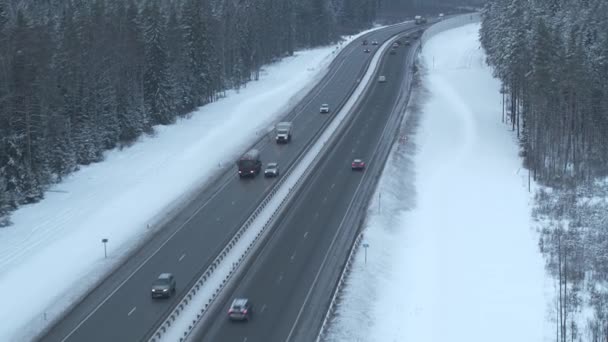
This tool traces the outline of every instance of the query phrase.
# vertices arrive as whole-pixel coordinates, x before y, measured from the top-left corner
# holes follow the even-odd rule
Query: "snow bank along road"
[[[217,179],[213,186],[200,193],[197,198],[174,217],[159,234],[88,295],[42,337],[42,341],[133,341],[145,338],[173,307],[190,285],[208,265],[272,187],[275,181],[259,178],[250,181],[238,180],[235,172],[229,172]],[[261,157],[264,162],[277,161],[285,167],[290,166],[304,146],[308,145],[317,132],[330,121],[333,115],[320,115],[317,110],[322,102],[333,104],[344,102],[370,60],[370,54],[363,54],[360,44],[356,43],[344,49],[334,62],[328,74],[320,83],[287,117],[294,122],[294,138],[292,143],[280,146],[261,138],[256,145],[263,152]],[[177,279],[177,296],[165,301],[153,301],[150,297],[150,284],[160,272],[173,272]],[[384,40],[403,29],[404,25],[372,32],[368,39]]]
[[[551,280],[545,278],[544,263],[539,252],[530,212],[533,195],[528,193],[526,181],[518,171],[521,167],[517,141],[508,126],[500,123],[501,111],[500,81],[492,77],[492,69],[486,65],[484,51],[479,47],[479,23],[445,31],[431,38],[424,45],[421,56],[427,70],[413,98],[419,109],[411,113],[420,118],[418,127],[405,127],[409,138],[407,144],[395,146],[377,191],[381,196],[381,211],[378,205],[379,195],[373,196],[365,229],[365,240],[369,245],[366,264],[364,251],[360,249],[325,341],[404,341],[529,342],[554,341],[555,325],[551,322],[551,301],[545,301],[545,291],[553,285]]]
[[[387,79],[386,83],[380,83],[374,78],[367,94],[353,111],[351,120],[333,143],[292,203],[279,218],[274,232],[233,282],[233,286],[223,294],[214,309],[192,340],[197,341],[314,341],[316,337],[347,254],[359,228],[367,203],[391,146],[409,93],[411,67],[416,46],[409,47],[401,46],[395,55],[385,54],[382,58],[376,76],[384,75]],[[244,324],[235,324],[227,319],[226,314],[232,299],[239,296],[244,296],[250,299],[254,307],[251,321]],[[369,163],[365,172],[352,171],[350,165],[352,158],[362,158]]]

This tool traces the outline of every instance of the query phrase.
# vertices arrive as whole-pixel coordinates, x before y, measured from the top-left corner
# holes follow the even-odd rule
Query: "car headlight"
[[[161,291],[166,292],[168,291],[168,289],[164,289]]]

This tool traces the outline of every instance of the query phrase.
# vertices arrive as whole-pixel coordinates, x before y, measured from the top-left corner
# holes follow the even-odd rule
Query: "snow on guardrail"
[[[376,72],[376,68],[383,51],[390,43],[385,43],[374,56],[368,69],[353,93],[319,138],[298,162],[296,166],[292,168],[280,179],[279,183],[265,198],[259,206],[214,260],[208,268],[175,308],[157,329],[149,340],[150,342],[171,341],[185,341],[206,312],[248,255],[254,248],[256,244],[272,224],[285,205],[313,169],[312,165],[318,162],[326,145],[336,137],[337,132],[353,107],[359,100],[360,95],[365,91]]]

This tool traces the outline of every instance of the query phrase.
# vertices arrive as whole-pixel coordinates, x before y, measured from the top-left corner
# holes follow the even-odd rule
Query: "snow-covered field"
[[[515,137],[501,121],[500,85],[484,62],[484,54],[478,42],[478,24],[471,24],[435,35],[425,44],[421,58],[425,68],[421,87],[412,98],[419,108],[409,114],[417,126],[405,144],[395,146],[371,205],[363,242],[368,243],[366,264],[364,248],[360,249],[327,337],[327,341],[404,341],[529,342],[548,341],[554,332],[547,316],[551,284],[545,276],[543,260],[537,246],[538,237],[532,228],[531,212],[532,198],[522,177],[521,162]]]
[[[193,113],[191,118],[178,121],[175,125],[157,127],[155,136],[142,138],[138,143],[127,149],[108,151],[103,162],[85,167],[51,189],[41,202],[21,208],[12,215],[13,226],[0,230],[0,287],[6,294],[0,307],[0,341],[23,341],[29,339],[98,281],[148,234],[156,228],[155,224],[169,211],[180,205],[192,191],[199,188],[221,168],[232,167],[232,161],[263,133],[322,77],[341,46],[336,45],[312,50],[300,51],[278,63],[265,67],[259,81],[250,83],[238,92],[229,91],[226,98],[203,107]],[[238,132],[238,139],[222,139],[228,132]],[[109,239],[107,246],[108,257],[104,258],[103,238]],[[256,108],[256,116],[251,115],[251,108]],[[222,140],[221,148],[216,144]]]

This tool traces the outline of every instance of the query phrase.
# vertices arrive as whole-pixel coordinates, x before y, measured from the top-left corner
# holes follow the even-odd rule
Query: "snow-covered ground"
[[[259,134],[263,134],[325,74],[328,66],[342,45],[297,52],[294,56],[265,68],[259,81],[250,83],[238,92],[229,91],[226,98],[203,107],[193,113],[190,119],[179,120],[175,125],[157,127],[155,136],[142,138],[138,143],[127,149],[108,151],[103,162],[84,167],[51,189],[40,203],[24,206],[12,215],[13,226],[0,230],[0,287],[6,294],[0,307],[0,341],[23,341],[29,339],[83,294],[128,254],[146,235],[155,230],[158,221],[188,198],[189,194],[199,188],[222,168],[232,167],[232,161],[254,141]],[[238,139],[221,139],[227,132],[239,132]],[[103,238],[108,238],[107,251],[108,257],[104,258]],[[251,108],[257,108],[255,117],[251,115]],[[217,141],[222,141],[222,146],[218,149]]]
[[[521,162],[515,137],[501,121],[501,104],[500,85],[484,62],[485,57],[478,40],[478,23],[437,34],[425,43],[421,57],[425,68],[421,87],[412,98],[418,108],[409,114],[417,126],[405,144],[395,145],[370,209],[363,243],[369,243],[366,264],[364,248],[360,248],[326,341],[403,341],[529,342],[548,341],[554,332],[546,315],[549,302],[550,280],[545,278],[544,263],[537,246],[538,238],[532,227],[531,210],[532,198],[522,177]]]

